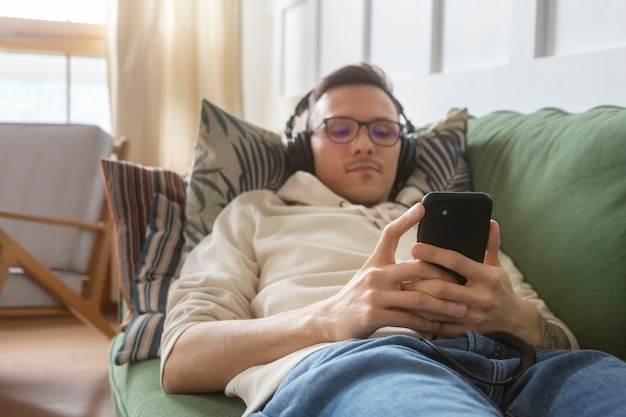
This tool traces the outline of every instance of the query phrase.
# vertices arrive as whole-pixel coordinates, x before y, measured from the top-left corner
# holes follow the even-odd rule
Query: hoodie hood
[[[402,204],[393,202],[385,202],[370,208],[362,205],[353,204],[342,197],[336,194],[325,185],[315,176],[307,172],[302,171],[298,171],[289,177],[283,186],[278,190],[277,195],[285,202],[292,205],[301,205],[313,207],[334,207],[354,210],[359,212],[371,221],[376,227],[381,228],[400,216],[406,211],[408,207]]]

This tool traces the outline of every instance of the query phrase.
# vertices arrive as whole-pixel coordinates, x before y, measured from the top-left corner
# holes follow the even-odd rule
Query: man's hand
[[[328,339],[335,341],[368,337],[378,329],[387,326],[408,328],[423,333],[432,334],[439,331],[439,318],[460,320],[467,312],[467,307],[464,303],[431,295],[425,291],[403,291],[403,283],[425,277],[451,279],[447,274],[442,276],[438,269],[427,263],[418,260],[396,263],[395,258],[399,239],[415,225],[424,215],[424,205],[418,204],[385,228],[373,253],[360,270],[339,293],[319,303],[320,310],[327,321],[324,328],[328,330]]]
[[[461,317],[445,316],[445,312],[441,312],[435,318],[440,321],[440,328],[434,333],[444,337],[455,337],[468,329],[482,334],[497,330],[505,330],[524,338],[537,347],[570,347],[567,338],[561,330],[545,321],[539,314],[533,304],[515,294],[510,280],[505,270],[501,267],[498,257],[500,242],[499,224],[492,220],[484,263],[476,262],[455,252],[420,243],[416,243],[412,248],[412,255],[419,260],[444,266],[459,273],[469,280],[464,286],[440,279],[419,279],[403,285],[404,290],[425,292],[437,298],[462,303],[468,306],[468,313]]]

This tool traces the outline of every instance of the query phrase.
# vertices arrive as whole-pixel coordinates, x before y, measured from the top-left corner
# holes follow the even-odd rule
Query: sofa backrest
[[[501,224],[502,249],[511,256],[528,281],[546,302],[552,311],[567,324],[577,337],[582,347],[600,349],[626,359],[626,193],[626,107],[602,106],[575,115],[551,107],[529,114],[501,111],[470,120],[468,130],[468,159],[473,179],[473,189],[490,193],[494,201],[493,217]]]
[[[0,123],[0,209],[27,214],[56,217],[91,222],[99,220],[105,197],[99,162],[99,158],[111,156],[113,148],[113,138],[96,126],[64,124],[36,124]],[[51,269],[82,271],[87,269],[95,232],[68,227],[0,218],[0,227]]]

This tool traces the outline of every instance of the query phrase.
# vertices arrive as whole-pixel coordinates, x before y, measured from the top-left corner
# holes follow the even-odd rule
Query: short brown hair
[[[311,92],[309,98],[309,109],[317,102],[322,95],[332,88],[340,86],[363,84],[375,86],[383,90],[392,100],[399,114],[402,113],[402,107],[393,95],[393,87],[391,82],[382,69],[376,66],[366,63],[362,63],[357,65],[347,65],[336,70],[324,77],[317,86]]]

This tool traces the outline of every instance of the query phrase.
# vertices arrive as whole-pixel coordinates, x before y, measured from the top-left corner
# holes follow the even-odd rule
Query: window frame
[[[47,53],[62,53],[70,55],[105,56],[105,46],[104,25],[100,24],[65,22],[6,17],[0,17],[0,50]]]
[[[0,16],[0,51],[5,52],[40,54],[51,54],[64,56],[66,65],[65,74],[65,93],[66,97],[65,120],[59,123],[72,123],[71,111],[72,103],[71,96],[72,78],[70,61],[72,57],[89,57],[106,58],[105,35],[105,24],[81,23],[21,18]]]

